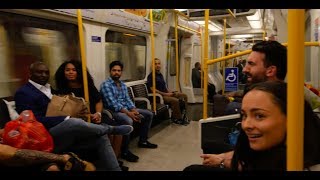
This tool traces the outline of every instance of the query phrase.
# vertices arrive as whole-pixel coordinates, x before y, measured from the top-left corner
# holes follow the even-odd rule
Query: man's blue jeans
[[[57,125],[49,129],[49,131],[53,138],[55,146],[54,151],[56,153],[63,153],[72,150],[82,150],[86,149],[90,150],[95,149],[98,153],[99,164],[102,167],[97,167],[98,170],[102,170],[119,171],[121,170],[118,163],[117,159],[113,150],[109,139],[107,135],[110,131],[110,127],[108,126],[99,125],[85,122],[81,119],[74,118],[70,118],[64,121]]]
[[[139,135],[139,142],[143,142],[147,141],[148,137],[148,133],[152,123],[153,118],[153,114],[151,111],[144,109],[137,109],[138,112],[144,116],[144,119],[142,119],[141,124]],[[114,112],[114,118],[117,122],[116,123],[120,125],[133,125],[133,121],[129,116],[124,113],[120,112],[116,112],[115,114]],[[130,139],[128,134],[123,138],[123,145],[122,149],[123,153],[124,153],[128,152]]]

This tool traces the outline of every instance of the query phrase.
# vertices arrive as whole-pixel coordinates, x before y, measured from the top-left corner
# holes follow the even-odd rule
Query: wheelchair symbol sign
[[[226,81],[233,82],[237,80],[237,78],[235,74],[233,69],[231,69],[231,73],[227,75],[229,76],[226,77]]]
[[[225,91],[237,91],[238,89],[238,69],[237,67],[233,67],[231,68],[225,68]]]

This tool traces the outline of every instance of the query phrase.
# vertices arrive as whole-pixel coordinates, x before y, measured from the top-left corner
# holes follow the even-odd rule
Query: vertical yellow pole
[[[149,12],[150,18],[150,28],[151,44],[151,51],[152,67],[152,77],[153,81],[152,79],[153,95],[153,110],[156,114],[156,89],[155,72],[155,64],[154,55],[155,51],[153,50],[155,50],[154,45],[154,38],[153,21],[153,16],[152,9],[150,9],[150,14]]]
[[[180,91],[179,76],[179,68],[178,53],[178,28],[177,30],[178,22],[178,16],[176,12],[175,15],[175,52],[176,68],[176,79],[177,89],[175,90]]]
[[[265,37],[266,35],[265,31],[263,31],[263,41],[265,41]]]
[[[293,9],[288,11],[288,86],[287,93],[288,91],[287,109],[288,107],[287,116],[287,170],[292,171],[299,171],[303,170],[303,156],[304,118],[304,34],[305,26],[304,22],[305,18],[305,10],[300,10]]]
[[[222,95],[224,95],[225,87],[225,66],[226,62],[225,64],[226,61],[223,61],[222,64],[223,75],[221,76],[223,76],[223,80],[222,83],[223,81],[222,88]],[[225,56],[226,39],[226,18],[224,18],[224,32],[223,47],[223,56]]]
[[[231,46],[230,44],[230,40],[229,38],[228,49],[228,55],[231,55],[231,48],[230,50]],[[230,63],[231,58],[229,61]]]
[[[203,52],[202,37],[202,32],[200,32],[200,37],[201,51],[201,66],[202,64],[201,73],[201,88],[203,88],[203,79],[204,75],[203,70],[204,65],[203,56]]]
[[[84,38],[83,32],[82,17],[81,13],[81,9],[78,9],[77,11],[78,27],[80,43],[80,47],[82,63],[82,70],[83,78],[84,94],[85,98],[84,96],[86,102],[89,102],[88,82],[87,79],[86,62],[86,57],[84,45],[84,41],[83,36]],[[90,122],[90,114],[88,116],[88,122]],[[90,107],[90,106],[88,106],[88,109],[90,113]]]
[[[206,119],[207,117],[207,103],[208,79],[208,63],[207,65],[208,57],[208,44],[209,36],[208,29],[209,13],[209,9],[206,9],[205,12],[205,27],[204,44],[204,69],[203,67],[204,75],[204,79],[203,96],[203,119]]]

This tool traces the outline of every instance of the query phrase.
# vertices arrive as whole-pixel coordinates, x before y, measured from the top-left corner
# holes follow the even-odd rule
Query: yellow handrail
[[[176,82],[177,86],[176,90],[179,91],[180,91],[179,76],[179,68],[178,53],[178,28],[177,30],[178,22],[178,17],[176,13],[175,15],[175,52],[176,68]]]
[[[84,97],[86,102],[89,102],[88,82],[87,76],[86,61],[86,55],[84,45],[83,32],[82,17],[81,13],[81,9],[79,9],[77,10],[78,28],[79,33],[80,47],[81,55],[82,65],[83,83],[84,93]],[[90,118],[90,114],[88,116],[88,122],[91,122]],[[90,112],[90,106],[88,106],[88,111]]]
[[[174,11],[176,14],[181,16],[189,20],[190,18],[190,17],[180,12],[181,11],[174,10]]]
[[[305,19],[305,14],[304,10],[291,9],[293,10],[288,10],[288,75],[287,79],[288,83],[287,93],[288,91],[287,104],[288,109],[287,114],[287,171],[303,171],[303,154],[304,121],[304,85],[304,44],[305,27],[304,23]]]
[[[203,67],[204,79],[203,96],[203,119],[206,119],[207,117],[207,102],[208,84],[208,63],[207,65],[208,57],[208,41],[209,35],[208,30],[209,12],[209,11],[207,8],[205,11],[205,28],[204,45],[204,63]]]
[[[152,82],[153,98],[153,110],[156,114],[156,90],[155,73],[155,62],[154,57],[155,59],[154,54],[155,53],[154,50],[155,50],[154,45],[154,38],[153,21],[153,15],[152,10],[151,8],[149,12],[150,18],[150,28],[151,44],[151,51],[152,67]]]
[[[222,66],[222,70],[223,74],[222,75],[223,79],[222,84],[222,95],[224,95],[225,89],[225,67],[226,63],[225,62],[227,61],[223,61]],[[226,39],[226,18],[224,18],[224,31],[223,46],[223,57],[227,56],[225,55]]]
[[[227,60],[233,58],[249,54],[253,50],[249,49],[251,50],[247,50],[240,52],[230,55],[214,59],[208,60],[207,63],[208,65],[218,62]],[[304,46],[320,46],[320,43],[318,42],[304,42]],[[288,46],[288,43],[282,43],[282,45],[287,46]]]
[[[236,18],[235,14],[229,9],[227,9],[228,13],[235,18]]]
[[[177,26],[187,30],[194,32],[198,34],[199,34],[201,33],[197,31],[188,27],[180,25]]]

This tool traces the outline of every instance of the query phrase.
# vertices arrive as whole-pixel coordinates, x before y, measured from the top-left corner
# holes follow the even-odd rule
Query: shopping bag
[[[37,121],[32,111],[30,110],[24,110],[16,120],[9,121],[4,128],[3,139],[3,143],[20,149],[27,149],[43,151],[48,152],[52,152],[54,145],[52,137],[46,129],[41,123]]]

